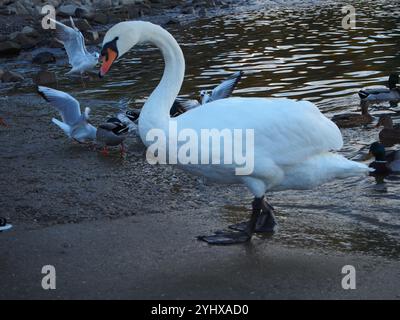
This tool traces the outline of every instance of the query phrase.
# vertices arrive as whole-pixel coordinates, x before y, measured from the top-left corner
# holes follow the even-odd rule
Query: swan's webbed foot
[[[265,202],[263,197],[259,198],[254,198],[252,205],[252,213],[250,221],[246,223],[243,229],[236,232],[224,232],[220,231],[210,236],[201,236],[197,238],[212,245],[226,245],[244,243],[249,241],[255,231],[256,225],[260,215],[264,210],[264,209],[268,208]],[[273,215],[270,216],[273,217]]]
[[[264,198],[262,201],[262,207],[260,215],[258,217],[257,222],[255,228],[255,233],[274,233],[277,225],[274,213],[274,209]],[[238,231],[244,231],[246,228],[249,222],[243,222],[229,226],[230,229]]]
[[[219,231],[214,234],[215,235],[207,236],[200,236],[196,238],[199,240],[204,241],[212,245],[225,245],[238,244],[247,242],[251,239],[251,235],[250,235],[245,232],[225,232]]]

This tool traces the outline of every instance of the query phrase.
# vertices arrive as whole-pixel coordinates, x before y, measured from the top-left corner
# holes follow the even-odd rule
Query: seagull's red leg
[[[104,146],[101,152],[104,156],[108,156],[109,152],[107,146]]]
[[[123,157],[124,157],[124,156],[126,153],[126,149],[124,143],[122,142],[120,146],[120,156]]]

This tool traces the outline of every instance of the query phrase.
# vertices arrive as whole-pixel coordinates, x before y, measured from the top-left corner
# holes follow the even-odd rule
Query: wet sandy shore
[[[120,159],[117,154],[107,158],[80,145],[73,145],[50,121],[56,112],[34,95],[1,99],[2,116],[9,127],[0,127],[0,144],[1,154],[0,215],[8,218],[16,226],[13,230],[0,234],[0,299],[84,298],[177,299],[290,299],[329,299],[400,298],[400,264],[397,259],[379,257],[374,246],[365,252],[354,252],[343,247],[334,247],[328,238],[337,231],[343,238],[350,226],[323,213],[315,219],[309,214],[301,215],[302,208],[295,204],[286,208],[281,204],[291,199],[275,197],[281,229],[273,238],[255,238],[251,244],[227,247],[211,247],[196,240],[196,235],[208,233],[246,218],[249,212],[250,196],[242,190],[205,185],[173,167],[151,166],[145,162],[142,145],[133,139],[128,142],[129,153],[127,159]],[[45,265],[54,265],[57,272],[57,290],[47,292],[41,288],[41,268]],[[349,263],[357,269],[357,290],[343,290],[341,286],[341,268]],[[327,237],[314,241],[297,231],[310,224]],[[362,237],[344,240],[365,243],[370,235],[367,231]],[[295,237],[303,239],[301,244],[291,241]],[[386,242],[382,238],[380,243],[383,247]],[[100,122],[94,114],[94,123]]]
[[[25,230],[17,226],[14,231],[2,234],[0,269],[2,276],[0,298],[36,299],[218,299],[400,299],[399,283],[400,277],[400,263],[374,257],[341,254],[332,252],[288,248],[255,238],[250,245],[223,247],[211,247],[194,239],[198,232],[207,232],[210,227],[217,228],[217,221],[204,221],[204,212],[199,211],[198,215],[192,216],[177,213],[142,215],[112,221],[62,225],[35,230]],[[47,264],[55,266],[57,275],[56,290],[45,291],[41,287],[41,268]],[[341,289],[342,267],[349,264],[356,268],[356,290]]]

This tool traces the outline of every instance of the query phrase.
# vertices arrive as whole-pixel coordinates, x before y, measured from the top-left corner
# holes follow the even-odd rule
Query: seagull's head
[[[201,90],[200,93],[200,97],[202,104],[204,104],[208,102],[210,97],[210,91],[206,90]]]
[[[115,25],[108,30],[104,38],[102,47],[99,59],[102,64],[100,69],[99,76],[102,77],[108,72],[111,66],[116,59],[122,56],[127,52],[135,45],[139,42],[139,29],[136,21],[128,21],[126,22],[122,22]]]

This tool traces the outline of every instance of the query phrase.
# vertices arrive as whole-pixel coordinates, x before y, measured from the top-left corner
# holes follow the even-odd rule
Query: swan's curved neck
[[[162,129],[167,137],[170,117],[170,109],[180,90],[184,78],[185,64],[183,53],[178,44],[171,34],[159,26],[149,23],[143,23],[139,43],[150,43],[158,47],[161,51],[164,58],[165,64],[164,72],[161,80],[144,105],[140,114],[139,121],[139,132],[142,140],[147,146],[146,139],[147,132],[151,129]]]

